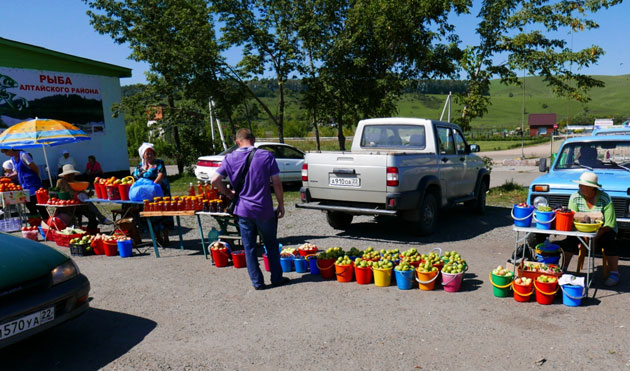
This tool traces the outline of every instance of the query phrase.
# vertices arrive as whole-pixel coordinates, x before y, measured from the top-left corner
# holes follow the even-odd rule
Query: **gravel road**
[[[204,369],[221,370],[407,369],[494,370],[514,369],[573,370],[630,368],[628,299],[630,288],[630,268],[627,261],[621,262],[621,274],[626,280],[613,290],[601,288],[601,277],[597,273],[587,306],[572,308],[564,306],[559,298],[550,306],[516,302],[511,298],[494,298],[488,278],[489,271],[505,261],[515,245],[508,208],[489,207],[484,217],[473,216],[461,207],[443,213],[438,232],[429,237],[415,238],[408,233],[411,227],[393,220],[376,221],[366,217],[357,218],[348,231],[335,231],[326,224],[324,215],[317,211],[299,210],[289,205],[287,216],[280,222],[279,235],[284,246],[296,246],[307,241],[324,248],[333,246],[405,250],[414,246],[424,253],[435,247],[461,252],[470,265],[461,292],[400,290],[395,286],[384,288],[323,280],[318,276],[289,273],[290,285],[263,291],[253,291],[245,269],[215,268],[201,254],[195,219],[185,217],[185,250],[173,246],[160,251],[162,258],[156,259],[148,248],[145,254],[126,259],[98,256],[75,258],[81,270],[91,281],[91,309],[80,318],[0,352],[3,369],[89,370],[96,369],[126,370],[141,369],[178,370]],[[215,224],[206,219],[206,228]]]

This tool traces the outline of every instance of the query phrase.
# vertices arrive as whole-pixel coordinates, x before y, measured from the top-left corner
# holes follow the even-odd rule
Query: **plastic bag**
[[[156,184],[151,180],[146,178],[140,178],[130,187],[129,192],[129,199],[132,201],[136,201],[151,200],[155,197],[162,197],[163,193],[162,189],[160,185]]]

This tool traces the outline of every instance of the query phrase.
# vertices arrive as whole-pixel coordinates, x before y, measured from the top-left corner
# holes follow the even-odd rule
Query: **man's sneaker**
[[[617,272],[610,272],[610,273],[607,279],[604,284],[605,284],[605,286],[611,287],[617,285],[619,282],[619,273]]]

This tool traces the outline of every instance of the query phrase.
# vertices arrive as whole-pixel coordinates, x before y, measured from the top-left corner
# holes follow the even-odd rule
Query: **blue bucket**
[[[401,290],[408,290],[413,288],[413,284],[415,280],[415,270],[407,271],[401,271],[394,269],[395,273],[397,287]]]
[[[537,253],[536,258],[537,262],[539,262],[547,264],[558,264],[558,263],[560,259],[560,255],[554,256],[546,256],[538,254]]]
[[[582,286],[572,285],[566,284],[568,285],[560,285],[563,293],[563,303],[567,306],[573,307],[580,306],[583,298],[584,298],[585,291]]]
[[[317,266],[317,257],[314,255],[304,259],[308,261],[308,262],[311,274],[314,275],[319,275],[320,273],[320,271],[318,267]]]
[[[531,225],[532,217],[534,209],[532,206],[525,207],[521,207],[516,204],[514,204],[512,211],[512,217],[514,220],[514,225],[518,227],[530,227]]]
[[[552,229],[553,223],[555,219],[555,215],[557,215],[552,211],[535,211],[535,215],[534,217],[536,220],[536,228],[544,230],[548,230]]]
[[[298,273],[306,273],[308,270],[308,263],[305,258],[301,257],[297,257],[294,259],[295,271]]]
[[[133,254],[132,250],[133,246],[133,244],[132,240],[127,240],[125,241],[117,241],[118,250],[120,257],[124,258],[131,257]]]
[[[281,269],[282,267],[282,272],[291,272],[292,270],[292,263],[294,259],[290,257],[281,257],[280,259]]]

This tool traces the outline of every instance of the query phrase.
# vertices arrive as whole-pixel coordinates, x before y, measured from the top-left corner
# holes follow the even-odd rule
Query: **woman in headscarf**
[[[156,158],[156,152],[152,143],[145,143],[139,147],[138,152],[141,159],[141,163],[136,168],[133,173],[134,179],[144,178],[152,180],[156,184],[160,185],[164,196],[171,197],[170,186],[167,179],[167,174],[166,167],[163,160]],[[158,230],[162,232],[157,232],[157,240],[161,243],[170,243],[168,233],[168,227],[173,225],[172,217],[157,217],[152,219],[152,224],[156,225]]]
[[[35,192],[43,186],[39,174],[39,168],[34,162],[32,157],[26,152],[16,149],[2,149],[1,152],[10,157],[11,164],[12,164],[14,173],[10,174],[9,177],[15,176],[22,188],[29,191],[30,195],[30,200],[25,204],[31,214],[35,214],[39,213],[42,217],[47,218],[48,214],[44,207],[37,207]]]

